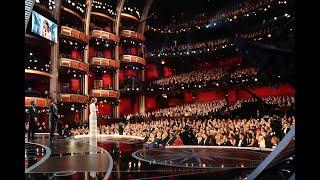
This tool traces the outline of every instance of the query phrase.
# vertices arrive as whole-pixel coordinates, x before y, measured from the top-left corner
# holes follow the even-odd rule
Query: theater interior
[[[126,0],[25,0],[25,179],[66,179],[74,180],[105,179],[111,180],[142,179],[165,179],[174,180],[199,178],[204,179],[228,179],[232,180],[249,179],[269,179],[290,180],[295,179],[295,127],[296,111],[295,12],[295,0]],[[51,108],[54,103],[57,108],[56,128],[52,126]],[[91,104],[95,104],[96,112],[96,119],[92,118]],[[33,120],[32,107],[36,110],[36,121]],[[52,128],[54,133],[54,140],[50,139]],[[28,137],[33,130],[35,138]],[[97,129],[96,135],[92,136],[93,129]],[[96,123],[95,128],[91,121]]]

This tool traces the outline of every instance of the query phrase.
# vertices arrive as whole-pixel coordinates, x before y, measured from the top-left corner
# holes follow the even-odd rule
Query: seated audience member
[[[69,138],[71,135],[71,133],[69,129],[69,125],[67,124],[65,124],[64,128],[62,130],[62,137],[65,138]]]
[[[172,145],[175,146],[179,146],[183,145],[183,143],[182,139],[181,139],[179,134],[177,134],[176,137],[176,139],[174,140]]]
[[[280,141],[278,137],[276,136],[272,136],[271,141],[272,147],[271,148],[273,149],[278,145]]]
[[[247,141],[244,135],[242,134],[240,134],[239,137],[237,144],[238,147],[243,147],[247,146]]]

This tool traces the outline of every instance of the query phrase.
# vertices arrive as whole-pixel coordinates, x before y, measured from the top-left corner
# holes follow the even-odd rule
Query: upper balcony
[[[89,18],[98,18],[111,22],[113,22],[116,14],[115,10],[116,2],[114,1],[102,2],[104,1],[95,1],[97,0],[93,1],[91,12],[91,17]]]
[[[86,103],[84,104],[88,103],[89,97],[85,95],[74,94],[62,93],[58,93],[57,96],[57,100],[58,102],[67,103],[67,102],[74,103]]]
[[[36,106],[39,107],[46,108],[44,107],[49,107],[51,103],[51,99],[46,98],[34,97],[25,97],[25,106],[31,106],[31,102],[34,101],[35,101]]]
[[[114,42],[118,43],[120,39],[119,36],[116,35],[112,33],[101,30],[94,30],[90,33],[90,37],[93,38],[101,38],[105,40]]]
[[[114,98],[120,98],[120,91],[111,90],[97,89],[93,89],[90,91],[90,95],[94,97],[99,97]]]
[[[62,3],[61,8],[62,10],[71,14],[72,14],[80,19],[83,19],[84,15],[85,17],[86,7],[87,9],[85,1],[77,0],[63,0]]]
[[[48,72],[45,72],[40,70],[26,69],[25,68],[25,73],[30,74],[40,75],[45,76],[51,78],[52,76],[52,74]]]
[[[92,57],[90,60],[90,65],[93,66],[97,66],[109,68],[114,69],[118,69],[120,66],[120,62],[119,62],[115,60],[105,58],[97,57]]]
[[[141,15],[138,8],[134,7],[130,7],[124,6],[121,13],[121,17],[122,19],[126,19],[131,21],[136,22],[138,23],[140,19]]]
[[[70,27],[65,26],[61,26],[61,35],[64,36],[72,38],[78,40],[87,44],[88,44],[89,40],[89,37],[84,33]]]
[[[138,63],[144,65],[146,65],[146,60],[144,58],[132,55],[123,55],[121,59],[121,62],[128,63]]]
[[[129,30],[122,30],[121,32],[121,36],[122,38],[126,38],[135,40],[142,41],[142,42],[146,40],[145,39],[144,35],[142,35],[142,34],[135,31]]]
[[[77,60],[66,58],[60,58],[59,61],[59,67],[70,68],[75,69],[81,71],[85,73],[87,73],[89,68],[88,64]]]

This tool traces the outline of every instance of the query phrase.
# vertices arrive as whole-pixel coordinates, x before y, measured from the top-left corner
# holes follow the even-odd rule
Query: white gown
[[[97,109],[95,103],[91,103],[89,107],[90,111],[89,120],[89,133],[90,137],[96,137],[97,133]]]

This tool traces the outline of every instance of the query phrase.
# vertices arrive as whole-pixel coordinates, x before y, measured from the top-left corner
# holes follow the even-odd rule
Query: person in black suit
[[[282,135],[281,131],[282,127],[282,123],[280,118],[276,116],[274,116],[272,120],[270,125],[272,129],[274,135],[280,138],[281,139],[282,139]]]
[[[237,144],[238,147],[243,147],[247,146],[247,141],[244,135],[242,134],[240,134],[239,137]]]
[[[290,128],[287,123],[284,123],[282,130],[282,137],[284,137],[290,130]]]
[[[161,142],[160,140],[161,147],[164,147],[166,143],[166,141],[167,143],[170,138],[168,135],[169,134],[165,131],[162,136]]]
[[[58,113],[57,100],[55,99],[53,99],[51,104],[49,108],[49,119],[51,124],[50,135],[50,140],[53,140],[54,138],[54,133],[56,128],[58,117]]]
[[[201,145],[208,146],[210,145],[210,141],[207,135],[208,134],[202,134],[202,136]]]
[[[223,143],[220,145],[225,146],[232,146],[232,144],[231,143],[227,137],[227,135],[223,135]]]
[[[169,135],[169,138],[167,142],[165,142],[165,146],[168,145],[172,145],[173,141],[174,143],[175,137],[171,132]]]
[[[34,137],[34,136],[36,128],[37,117],[38,111],[35,104],[35,101],[33,101],[32,100],[31,105],[28,110],[29,114],[29,128],[28,137],[28,141],[36,139]]]

